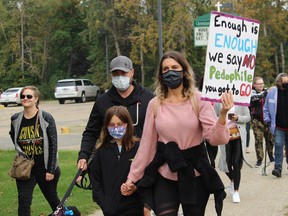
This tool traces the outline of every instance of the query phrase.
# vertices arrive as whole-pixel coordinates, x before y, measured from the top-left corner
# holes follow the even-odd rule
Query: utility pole
[[[23,30],[24,32],[23,25],[24,27],[23,22],[24,22],[23,15],[24,11],[23,6],[23,2],[17,2],[17,6],[20,12],[20,16],[21,22],[20,20],[21,30],[21,69],[22,79],[24,79],[24,39]]]
[[[158,28],[159,44],[159,57],[160,61],[163,55],[163,49],[162,34],[162,11],[161,0],[158,0]]]
[[[108,83],[109,77],[109,68],[108,53],[108,32],[106,29],[105,36],[105,53],[106,69],[106,80]]]

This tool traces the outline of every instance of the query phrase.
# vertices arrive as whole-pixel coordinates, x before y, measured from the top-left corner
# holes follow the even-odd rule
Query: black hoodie
[[[256,119],[262,122],[264,122],[264,118],[263,109],[265,101],[266,96],[268,92],[267,91],[266,89],[263,89],[263,91],[259,92],[254,88],[253,87],[251,95],[250,108],[249,106],[251,117],[252,119]]]
[[[121,105],[126,107],[131,115],[134,126],[135,134],[137,137],[141,138],[143,129],[144,122],[146,114],[146,110],[149,102],[154,96],[151,92],[147,90],[143,87],[133,82],[134,89],[130,95],[126,98],[121,97],[117,91],[117,89],[113,86],[105,93],[98,98],[95,102],[92,110],[85,130],[82,135],[81,148],[78,156],[78,160],[83,159],[88,160],[96,143],[96,142],[100,135],[101,130],[103,126],[103,122],[105,113],[107,109],[113,106],[117,106]],[[138,115],[136,114],[138,109]]]
[[[131,150],[127,151],[123,147],[120,153],[116,143],[112,143],[106,147],[102,147],[97,150],[91,164],[90,174],[91,184],[92,182],[93,199],[101,208],[105,216],[138,215],[138,216],[143,215],[143,210],[144,206],[137,191],[129,196],[125,196],[121,195],[120,188],[122,184],[126,181],[130,168],[130,166],[139,146],[139,142],[137,142],[132,148]]]

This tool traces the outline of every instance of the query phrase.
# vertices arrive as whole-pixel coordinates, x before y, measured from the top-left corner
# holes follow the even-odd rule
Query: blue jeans
[[[275,148],[275,169],[279,169],[280,171],[282,170],[283,158],[283,153],[284,143],[287,150],[288,148],[288,130],[282,130],[276,127],[275,130],[274,136]],[[286,162],[288,165],[288,158],[286,154]]]

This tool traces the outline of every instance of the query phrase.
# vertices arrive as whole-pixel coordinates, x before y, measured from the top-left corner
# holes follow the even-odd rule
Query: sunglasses
[[[33,97],[34,96],[29,94],[27,95],[20,95],[21,100],[22,99],[26,99],[24,98],[27,97],[27,99],[32,99]]]

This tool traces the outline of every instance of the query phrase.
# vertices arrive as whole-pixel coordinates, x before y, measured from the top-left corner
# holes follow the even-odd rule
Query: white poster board
[[[216,102],[220,102],[220,97],[222,93],[228,90],[232,91],[235,105],[249,106],[256,61],[256,55],[258,43],[259,26],[260,22],[259,21],[223,13],[212,11],[210,19],[209,36],[206,56],[205,71],[202,92],[202,100],[206,100]]]

